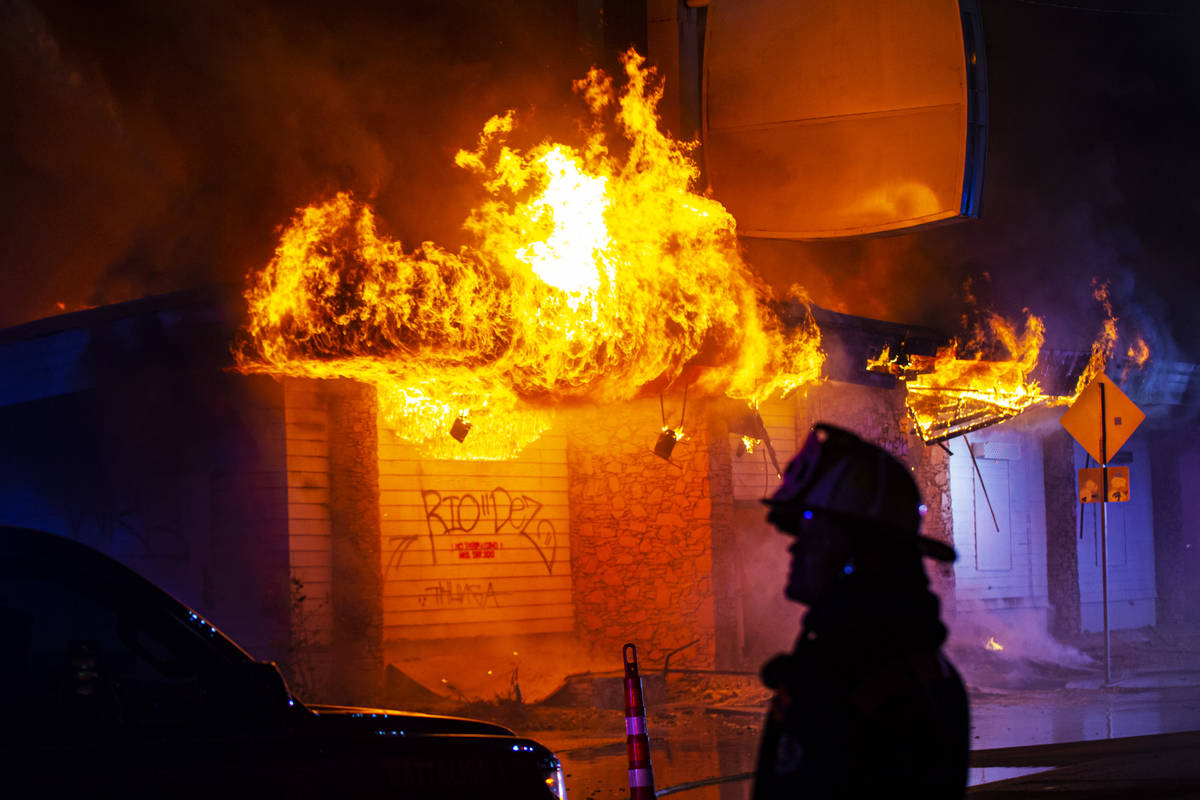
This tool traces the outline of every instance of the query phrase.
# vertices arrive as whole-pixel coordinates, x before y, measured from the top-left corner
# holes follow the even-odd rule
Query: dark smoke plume
[[[0,130],[2,285],[0,327],[70,309],[210,283],[237,284],[268,261],[279,230],[296,208],[346,190],[373,202],[389,231],[411,247],[426,239],[454,248],[465,211],[479,199],[470,176],[452,166],[453,152],[472,142],[490,115],[517,107],[539,137],[570,138],[579,108],[569,86],[597,56],[596,27],[639,17],[641,4],[511,0],[312,3],[267,0],[166,3],[149,0],[3,0],[0,4]],[[1200,360],[1200,333],[1192,321],[1200,300],[1195,226],[1200,158],[1188,120],[1200,83],[1200,50],[1192,42],[1199,12],[1189,1],[1042,3],[983,0],[990,97],[990,137],[982,219],[910,235],[828,244],[747,241],[749,262],[782,288],[801,282],[817,304],[856,314],[934,325],[953,334],[963,311],[961,287],[968,276],[999,312],[1016,317],[1024,307],[1047,317],[1049,346],[1083,350],[1095,334],[1098,312],[1089,292],[1092,278],[1108,279],[1123,331],[1145,335],[1156,359]]]
[[[370,199],[405,242],[427,239],[453,244],[465,211],[473,202],[474,181],[453,166],[453,152],[475,140],[479,127],[491,114],[517,107],[556,134],[572,98],[569,81],[585,72],[589,62],[578,46],[574,3],[433,2],[361,3],[232,2],[178,3],[132,0],[101,3],[8,0],[0,5],[0,129],[3,135],[0,230],[4,270],[0,327],[76,308],[211,283],[240,283],[247,271],[267,263],[279,230],[297,208],[345,189]]]

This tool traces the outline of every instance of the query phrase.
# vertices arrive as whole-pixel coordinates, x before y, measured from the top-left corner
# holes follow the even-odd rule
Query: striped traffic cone
[[[625,673],[625,706],[630,794],[631,800],[654,800],[655,794],[641,682],[638,671],[636,646],[628,642],[623,649]]]

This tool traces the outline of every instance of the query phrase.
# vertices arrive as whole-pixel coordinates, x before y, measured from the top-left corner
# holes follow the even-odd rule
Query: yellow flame
[[[885,345],[879,356],[873,359],[869,358],[867,364],[867,371],[899,374],[899,369],[894,370],[893,367],[895,363],[892,358],[889,345]]]
[[[619,402],[686,384],[693,393],[722,393],[754,403],[818,380],[823,359],[815,323],[786,331],[770,306],[772,296],[741,259],[733,219],[719,203],[691,189],[699,174],[691,155],[695,145],[676,141],[658,129],[656,107],[661,95],[641,57],[631,50],[624,57],[626,84],[618,96],[609,77],[595,68],[575,86],[592,113],[592,132],[580,148],[548,141],[524,151],[507,142],[517,123],[513,111],[488,120],[474,149],[457,153],[456,164],[477,174],[489,196],[463,223],[470,242],[454,252],[428,242],[411,251],[378,231],[373,209],[344,193],[298,211],[266,267],[251,277],[246,295],[251,315],[237,358],[242,371],[320,378],[348,377],[376,385],[382,414],[399,436],[430,456],[456,458],[511,458],[553,423],[553,405],[572,402]],[[462,443],[452,440],[447,432],[459,416],[473,427]],[[620,138],[611,144],[603,130],[614,117]]]
[[[947,408],[967,407],[988,412],[993,418],[1004,419],[1014,416],[1036,404],[1052,405],[1070,401],[1043,393],[1038,381],[1032,378],[1044,340],[1045,328],[1043,319],[1027,311],[1023,327],[992,313],[985,314],[986,328],[976,331],[972,338],[974,352],[960,359],[958,341],[953,341],[934,356],[910,355],[905,365],[891,357],[889,348],[885,348],[878,358],[868,360],[868,370],[892,373],[906,382],[906,403],[919,435],[927,441],[934,436],[933,425],[947,413]],[[989,358],[984,358],[984,344],[990,348]]]
[[[1092,345],[1089,361],[1077,382],[1074,394],[1068,402],[1076,397],[1097,377],[1104,371],[1111,356],[1117,340],[1117,319],[1113,313],[1108,284],[1094,279],[1092,283],[1093,297],[1100,303],[1105,315],[1101,331]]]
[[[994,636],[989,636],[985,646],[988,651],[1002,651],[1006,648],[996,640]]]
[[[877,358],[868,359],[867,370],[892,374],[905,381],[907,406],[918,434],[927,441],[936,436],[936,423],[964,409],[994,422],[1010,418],[1032,407],[1069,405],[1096,376],[1104,371],[1117,340],[1117,328],[1109,297],[1107,284],[1093,281],[1093,295],[1100,304],[1105,316],[1099,333],[1092,345],[1089,360],[1070,395],[1047,394],[1032,376],[1037,367],[1045,337],[1045,320],[1026,310],[1023,326],[991,312],[981,312],[984,323],[976,325],[965,348],[969,353],[960,358],[962,347],[956,339],[932,356],[911,355],[905,363],[892,356],[887,346]],[[968,284],[968,305],[975,303]]]

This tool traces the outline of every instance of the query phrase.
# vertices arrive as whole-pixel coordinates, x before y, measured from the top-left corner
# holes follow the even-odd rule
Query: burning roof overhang
[[[812,318],[821,332],[823,349],[827,353],[822,377],[835,381],[888,388],[897,384],[896,376],[867,371],[863,366],[886,346],[892,351],[931,356],[950,341],[950,337],[932,328],[845,314],[810,305]],[[799,324],[804,318],[805,305],[793,302],[778,304],[778,312],[785,325]]]
[[[933,445],[1004,422],[1044,403],[1040,401],[1025,405],[1015,403],[1001,392],[993,396],[986,391],[966,391],[961,387],[942,387],[922,386],[918,378],[933,368],[934,357],[904,350],[902,345],[899,359],[885,366],[873,365],[870,369],[882,371],[908,383],[906,403],[917,433],[927,445]],[[1122,385],[1129,396],[1140,405],[1200,405],[1200,385],[1194,385],[1197,374],[1196,365],[1176,362],[1141,364],[1128,357],[1118,356],[1110,359],[1105,371]],[[1030,383],[1039,387],[1045,398],[1056,399],[1061,406],[1073,397],[1093,355],[1085,351],[1043,350],[1028,377]],[[983,366],[990,366],[989,362],[979,362]]]
[[[910,413],[924,442],[931,445],[998,424],[1022,414],[1027,408],[1014,408],[999,402],[989,402],[986,393],[967,395],[959,391],[924,388],[910,381],[929,370],[939,350],[953,343],[953,337],[931,328],[850,315],[811,306],[812,316],[820,329],[826,357],[823,375],[828,380],[888,388],[905,381]],[[1107,373],[1121,384],[1126,393],[1141,406],[1200,406],[1200,365],[1183,362],[1154,361],[1142,366],[1127,356],[1116,355],[1108,362]],[[1042,349],[1035,368],[1026,376],[1050,397],[1071,397],[1092,356],[1088,351]],[[785,324],[800,319],[805,307],[780,303],[778,311]],[[865,368],[886,348],[894,360],[880,368]],[[914,403],[920,406],[920,420],[913,411]]]

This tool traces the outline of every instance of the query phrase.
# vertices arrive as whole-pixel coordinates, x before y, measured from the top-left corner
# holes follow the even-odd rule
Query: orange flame
[[[1090,358],[1088,364],[1080,375],[1075,388],[1074,395],[1066,401],[1071,402],[1105,369],[1114,349],[1117,339],[1117,320],[1112,309],[1108,283],[1092,279],[1093,297],[1100,303],[1105,315],[1101,331],[1092,345]]]
[[[988,640],[985,645],[985,648],[990,651],[1002,651],[1006,648],[996,640],[994,636],[989,636]]]
[[[818,380],[823,357],[814,323],[787,332],[770,309],[771,295],[740,258],[733,218],[719,203],[690,189],[700,173],[690,155],[695,145],[676,141],[658,129],[656,108],[662,92],[632,49],[623,58],[627,83],[618,96],[609,77],[596,68],[574,85],[592,113],[592,131],[582,148],[547,141],[525,151],[507,144],[517,120],[513,111],[487,120],[474,150],[458,152],[455,164],[478,174],[490,198],[463,223],[471,242],[454,253],[427,241],[411,253],[378,231],[373,210],[344,193],[298,211],[269,264],[249,281],[250,322],[237,356],[242,371],[320,378],[348,377],[376,385],[382,413],[401,437],[432,457],[510,458],[552,424],[552,405],[572,401],[621,402],[683,382],[695,393],[723,393],[752,403]],[[602,126],[612,116],[628,154],[615,156]],[[446,433],[459,417],[473,427],[461,444]]]
[[[1139,335],[1129,347],[1126,353],[1126,359],[1121,378],[1122,385],[1130,372],[1134,370],[1141,371],[1149,361],[1151,353],[1148,345],[1145,341],[1143,337]]]
[[[1150,348],[1140,335],[1133,344],[1131,344],[1127,352],[1127,356],[1135,367],[1143,368],[1150,356]]]
[[[906,382],[906,403],[919,435],[926,441],[937,438],[934,428],[940,423],[966,416],[994,421],[1010,418],[1036,404],[1056,404],[1064,400],[1044,393],[1036,380],[1032,378],[1044,340],[1045,327],[1043,319],[1026,311],[1023,329],[996,314],[985,313],[986,328],[976,332],[972,339],[973,352],[964,358],[958,357],[959,344],[955,340],[931,357],[914,355],[903,365],[890,356],[890,348],[885,348],[879,357],[868,361],[868,370],[892,373]],[[984,343],[989,343],[993,351],[1000,350],[1002,358],[984,358]]]
[[[1117,341],[1117,320],[1113,314],[1106,283],[1093,282],[1093,294],[1105,314],[1101,330],[1092,345],[1089,360],[1070,396],[1046,394],[1032,374],[1036,370],[1045,336],[1045,320],[1026,310],[1023,328],[991,312],[982,312],[987,325],[977,325],[966,348],[971,352],[966,358],[957,357],[961,348],[956,339],[932,357],[915,355],[902,365],[886,346],[878,358],[868,359],[867,370],[892,374],[906,382],[906,403],[917,433],[924,441],[938,441],[1016,416],[1031,407],[1069,405],[1107,365]],[[968,303],[974,302],[968,285]]]

